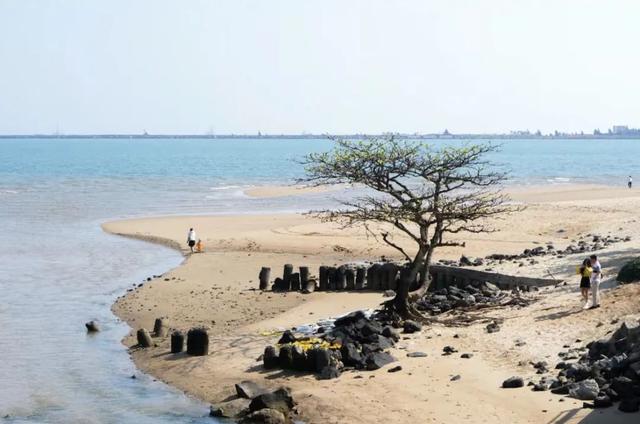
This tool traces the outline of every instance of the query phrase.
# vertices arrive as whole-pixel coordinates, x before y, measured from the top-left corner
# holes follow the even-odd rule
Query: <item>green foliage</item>
[[[632,260],[623,265],[619,272],[617,277],[617,281],[624,283],[629,283],[636,282],[640,281],[640,257]]]

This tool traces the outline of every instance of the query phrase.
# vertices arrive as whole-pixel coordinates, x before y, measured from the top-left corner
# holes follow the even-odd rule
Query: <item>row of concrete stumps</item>
[[[259,289],[284,292],[293,291],[300,291],[304,293],[310,293],[316,290],[322,291],[365,290],[377,291],[396,290],[403,266],[390,262],[372,263],[370,266],[360,265],[319,266],[318,277],[311,276],[307,266],[299,266],[299,272],[295,272],[292,264],[284,264],[283,277],[278,277],[271,283],[271,268],[267,267],[262,268],[259,275]],[[540,287],[558,284],[560,280],[507,275],[495,272],[482,271],[468,268],[442,265],[431,265],[429,269],[431,290],[436,290],[444,287],[453,286],[463,287],[469,284],[492,283],[504,290],[518,288],[527,290],[533,287]],[[415,289],[420,276],[417,276],[416,281],[410,289]]]

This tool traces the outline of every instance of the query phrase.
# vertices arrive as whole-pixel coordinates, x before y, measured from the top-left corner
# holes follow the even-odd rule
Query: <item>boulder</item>
[[[323,368],[319,374],[318,379],[323,380],[325,380],[337,378],[342,374],[336,365],[331,365]]]
[[[266,389],[254,382],[246,380],[236,384],[235,387],[236,392],[239,397],[250,400],[254,399],[256,396],[267,393],[269,392]]]
[[[624,264],[618,273],[616,280],[623,283],[630,283],[640,281],[640,257],[632,260]]]
[[[203,356],[208,355],[209,349],[209,338],[208,333],[206,329],[201,327],[197,327],[189,330],[187,337],[187,354],[195,356]]]
[[[636,412],[640,411],[640,398],[634,397],[628,397],[630,398],[625,398],[621,400],[618,408],[621,412],[630,413]]]
[[[239,422],[241,424],[286,424],[287,420],[285,414],[277,410],[271,409],[262,409],[251,413],[242,418]]]
[[[401,338],[400,334],[397,330],[390,326],[384,326],[382,330],[382,335],[394,341],[394,342],[398,342]]]
[[[293,399],[289,390],[285,388],[281,388],[273,392],[262,394],[255,397],[251,402],[248,409],[252,412],[264,409],[273,409],[281,412],[286,416],[296,404]]]
[[[410,320],[406,320],[403,325],[404,334],[405,333],[409,334],[413,333],[418,332],[422,330],[422,325],[415,321]]]
[[[593,379],[586,379],[579,382],[574,383],[569,386],[569,396],[576,399],[583,400],[593,400],[597,397],[600,390],[597,382]]]
[[[384,352],[375,352],[368,355],[366,359],[366,364],[367,370],[376,370],[388,364],[397,361],[394,357],[388,353]]]
[[[507,379],[503,381],[502,386],[502,388],[519,388],[524,386],[524,381],[522,377],[518,377],[514,376]]]
[[[210,408],[210,416],[214,417],[225,418],[236,418],[240,416],[248,409],[251,400],[244,398],[237,398],[223,403],[219,405],[213,406],[213,404]]]
[[[364,357],[357,348],[354,343],[344,343],[341,348],[342,359],[343,363],[347,366],[352,366],[358,369],[364,368],[365,364]]]
[[[328,367],[331,363],[331,355],[328,349],[316,348],[313,354],[315,361],[315,371],[319,373],[326,367]]]
[[[613,403],[610,397],[606,395],[598,395],[594,400],[594,407],[597,408],[606,408],[610,407],[614,404]]]
[[[144,348],[148,348],[152,346],[153,346],[153,342],[149,333],[147,329],[142,328],[138,330],[136,334],[137,338],[138,346]]]

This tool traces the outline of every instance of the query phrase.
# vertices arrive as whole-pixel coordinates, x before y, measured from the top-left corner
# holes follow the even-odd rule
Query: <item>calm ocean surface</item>
[[[118,218],[167,214],[240,213],[307,210],[331,202],[322,193],[303,198],[253,199],[243,195],[241,190],[252,185],[288,183],[303,172],[294,159],[308,152],[328,150],[332,143],[327,140],[200,140],[106,139],[70,140],[0,139],[0,384],[0,419],[17,423],[211,423],[207,406],[137,372],[120,341],[129,329],[111,314],[110,305],[126,288],[150,275],[159,274],[181,263],[181,256],[168,249],[102,233],[99,223]],[[625,185],[627,175],[636,175],[636,163],[640,153],[640,140],[501,140],[502,150],[490,158],[510,168],[513,185],[592,183]],[[96,336],[87,336],[83,322],[97,318],[104,330]]]

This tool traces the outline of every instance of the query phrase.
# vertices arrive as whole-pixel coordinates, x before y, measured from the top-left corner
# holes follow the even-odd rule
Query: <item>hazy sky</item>
[[[567,131],[605,129],[616,123],[640,127],[640,2],[611,0],[468,1],[390,0],[252,0],[164,1],[120,0],[0,0],[0,133],[130,133],[206,133],[379,132],[383,131],[420,132],[488,132],[518,129]]]

